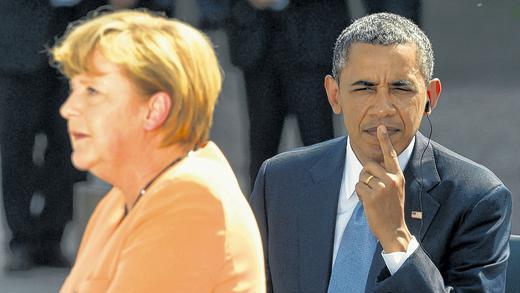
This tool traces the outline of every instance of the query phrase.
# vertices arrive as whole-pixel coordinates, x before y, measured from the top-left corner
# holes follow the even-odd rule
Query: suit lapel
[[[440,205],[436,199],[431,196],[429,192],[440,183],[440,178],[437,169],[432,147],[430,143],[428,146],[427,139],[421,134],[417,132],[416,139],[416,145],[412,157],[407,166],[404,173],[406,181],[405,219],[410,231],[417,239],[420,243],[423,238],[437,212]],[[422,219],[412,218],[412,212],[422,212]]]
[[[427,144],[427,140],[419,131],[416,136],[416,142],[412,156],[404,172],[406,182],[405,191],[405,219],[410,232],[421,242],[440,206],[437,200],[431,196],[429,192],[441,181],[437,170],[432,146]],[[381,257],[382,247],[378,242],[369,273],[366,292],[371,292],[370,290],[377,281],[378,276],[387,267],[382,256]],[[422,212],[422,219],[412,218],[412,212]],[[422,165],[421,162],[421,155],[422,157]]]
[[[344,167],[345,160],[346,138],[341,138],[331,147],[309,171],[309,180],[305,188],[306,192],[301,197],[298,219],[299,266],[300,292],[326,292],[331,272],[333,247],[338,199]]]

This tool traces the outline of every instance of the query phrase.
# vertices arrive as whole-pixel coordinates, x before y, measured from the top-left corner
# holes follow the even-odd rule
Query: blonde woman
[[[203,34],[186,24],[142,11],[123,11],[101,15],[74,25],[51,51],[54,62],[70,80],[71,93],[59,112],[66,119],[73,147],[72,162],[79,169],[89,171],[115,186],[99,204],[89,222],[76,261],[60,292],[266,292],[260,235],[253,215],[237,183],[236,177],[218,147],[207,139],[214,107],[221,88],[221,72],[211,44]]]

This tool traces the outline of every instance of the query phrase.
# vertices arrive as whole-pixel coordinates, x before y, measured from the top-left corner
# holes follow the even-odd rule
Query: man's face
[[[383,158],[377,135],[377,125],[386,125],[392,144],[399,155],[408,145],[418,129],[422,118],[429,95],[432,109],[436,104],[438,95],[440,91],[440,84],[439,80],[434,80],[427,86],[417,63],[415,44],[409,44],[385,46],[356,43],[351,46],[349,57],[341,73],[339,86],[332,77],[328,76],[325,81],[329,101],[336,114],[343,113],[344,123],[349,135],[352,148],[360,162],[364,164],[368,161],[382,162]]]

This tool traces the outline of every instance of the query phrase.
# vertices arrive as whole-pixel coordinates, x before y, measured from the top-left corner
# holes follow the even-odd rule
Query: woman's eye
[[[98,92],[95,88],[91,87],[87,87],[86,90],[89,95],[94,95],[98,93]]]

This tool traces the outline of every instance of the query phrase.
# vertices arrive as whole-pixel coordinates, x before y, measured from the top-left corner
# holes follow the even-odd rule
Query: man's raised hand
[[[411,235],[406,225],[404,214],[405,190],[405,181],[403,173],[399,165],[398,156],[392,144],[385,125],[379,125],[377,129],[377,135],[383,156],[383,162],[369,161],[365,163],[364,167],[359,176],[359,181],[356,185],[356,191],[359,198],[363,203],[368,222],[373,233],[380,242],[385,252],[388,253],[399,251],[406,251],[408,244],[411,239]]]

